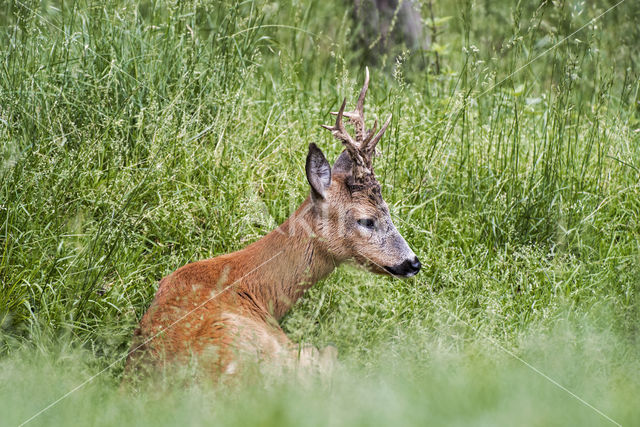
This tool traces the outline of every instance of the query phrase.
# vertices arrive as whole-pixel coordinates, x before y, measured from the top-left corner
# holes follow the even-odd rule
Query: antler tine
[[[365,69],[365,80],[358,99],[356,110],[359,114],[363,121],[364,121],[364,102],[368,88],[369,82],[369,71],[367,66]]]
[[[344,112],[343,115],[349,119],[349,121],[354,127],[356,135],[356,141],[360,147],[364,146],[367,136],[365,129],[364,108],[364,103],[369,83],[369,71],[367,66],[365,69],[365,80],[362,89],[361,89],[355,110],[350,112]],[[330,114],[336,115],[339,113],[333,112]]]
[[[324,128],[331,131],[334,136],[342,142],[350,156],[354,164],[354,174],[358,179],[363,175],[365,162],[358,145],[348,133],[345,128],[342,119],[346,103],[346,98],[345,98],[337,115],[335,126],[323,125],[321,126]]]
[[[390,123],[392,118],[392,114],[390,114],[388,118],[380,130],[368,143],[365,148],[368,153],[373,153],[377,144],[386,130]]]
[[[374,120],[374,124],[372,128],[367,131],[367,135],[366,137],[363,145],[366,150],[366,146],[367,147],[376,131],[378,123],[377,124],[377,120],[378,119]]]
[[[369,84],[369,71],[367,66],[365,69],[365,80],[362,88],[360,92],[355,111],[347,116],[350,120],[354,127],[356,132],[356,139],[361,146],[361,147],[365,147],[365,138],[367,137],[366,132],[364,114],[364,103]]]
[[[343,123],[342,118],[344,114],[344,110],[346,105],[346,98],[345,98],[338,113],[334,113],[337,115],[336,121],[334,126],[322,125],[322,127],[326,129],[331,131],[334,136],[342,142],[350,153],[357,151],[358,145],[348,133],[345,128]]]

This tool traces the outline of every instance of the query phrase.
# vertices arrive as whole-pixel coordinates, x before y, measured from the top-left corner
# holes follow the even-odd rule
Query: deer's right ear
[[[320,199],[324,199],[331,182],[331,168],[322,151],[312,142],[309,146],[309,150],[306,161],[306,175],[311,188],[312,196],[314,200]]]

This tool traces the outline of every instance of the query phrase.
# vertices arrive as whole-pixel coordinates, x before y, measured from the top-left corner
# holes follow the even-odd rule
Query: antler
[[[365,165],[365,161],[359,148],[359,144],[350,136],[346,130],[342,121],[346,104],[346,98],[345,98],[337,115],[336,121],[334,126],[322,125],[323,128],[331,131],[334,136],[341,141],[349,153],[354,165],[354,174],[357,178],[361,178],[363,176]]]
[[[369,82],[369,71],[367,66],[365,72],[365,80],[362,88],[360,92],[356,108],[353,112],[349,112],[344,115],[349,118],[350,123],[354,126],[356,133],[356,139],[361,145],[364,141],[365,124],[364,113],[364,102],[368,88]]]
[[[369,73],[368,66],[365,70],[365,80],[359,95],[355,111],[345,112],[346,98],[343,102],[339,112],[331,112],[331,114],[337,116],[335,126],[321,125],[326,129],[330,130],[334,136],[342,142],[349,153],[354,165],[353,171],[356,178],[372,172],[372,161],[375,151],[375,147],[380,140],[390,123],[392,117],[391,114],[378,133],[375,133],[377,126],[377,119],[374,123],[373,128],[365,131],[364,103],[369,84]],[[348,134],[342,121],[343,116],[349,118],[349,123],[354,126],[356,136],[355,140]]]

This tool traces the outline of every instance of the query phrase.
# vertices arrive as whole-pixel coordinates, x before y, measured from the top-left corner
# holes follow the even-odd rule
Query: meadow
[[[336,1],[153,1],[107,0],[103,2],[4,0],[0,12],[0,425],[239,425],[640,425],[640,16],[640,5],[634,1],[417,1],[431,35],[430,49],[417,51],[398,45],[384,51],[360,42],[363,23],[354,18],[349,4]],[[295,342],[337,346],[340,366],[331,378],[305,385],[283,378],[254,378],[233,389],[203,384],[175,388],[170,381],[152,390],[125,393],[119,388],[132,331],[153,298],[159,279],[186,263],[237,250],[260,238],[289,216],[309,193],[303,166],[309,142],[316,142],[332,162],[343,148],[319,125],[328,123],[344,97],[354,103],[367,65],[372,73],[367,112],[369,119],[393,116],[374,166],[395,224],[422,262],[423,270],[409,281],[380,277],[345,265],[311,289],[284,319],[282,326]]]

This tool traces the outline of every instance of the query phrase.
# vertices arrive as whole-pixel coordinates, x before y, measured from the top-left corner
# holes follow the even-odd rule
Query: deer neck
[[[264,237],[243,250],[246,269],[256,269],[243,282],[242,290],[247,291],[272,315],[279,320],[304,293],[309,288],[333,271],[337,263],[327,250],[325,244],[316,234],[315,218],[309,197],[284,223]]]

